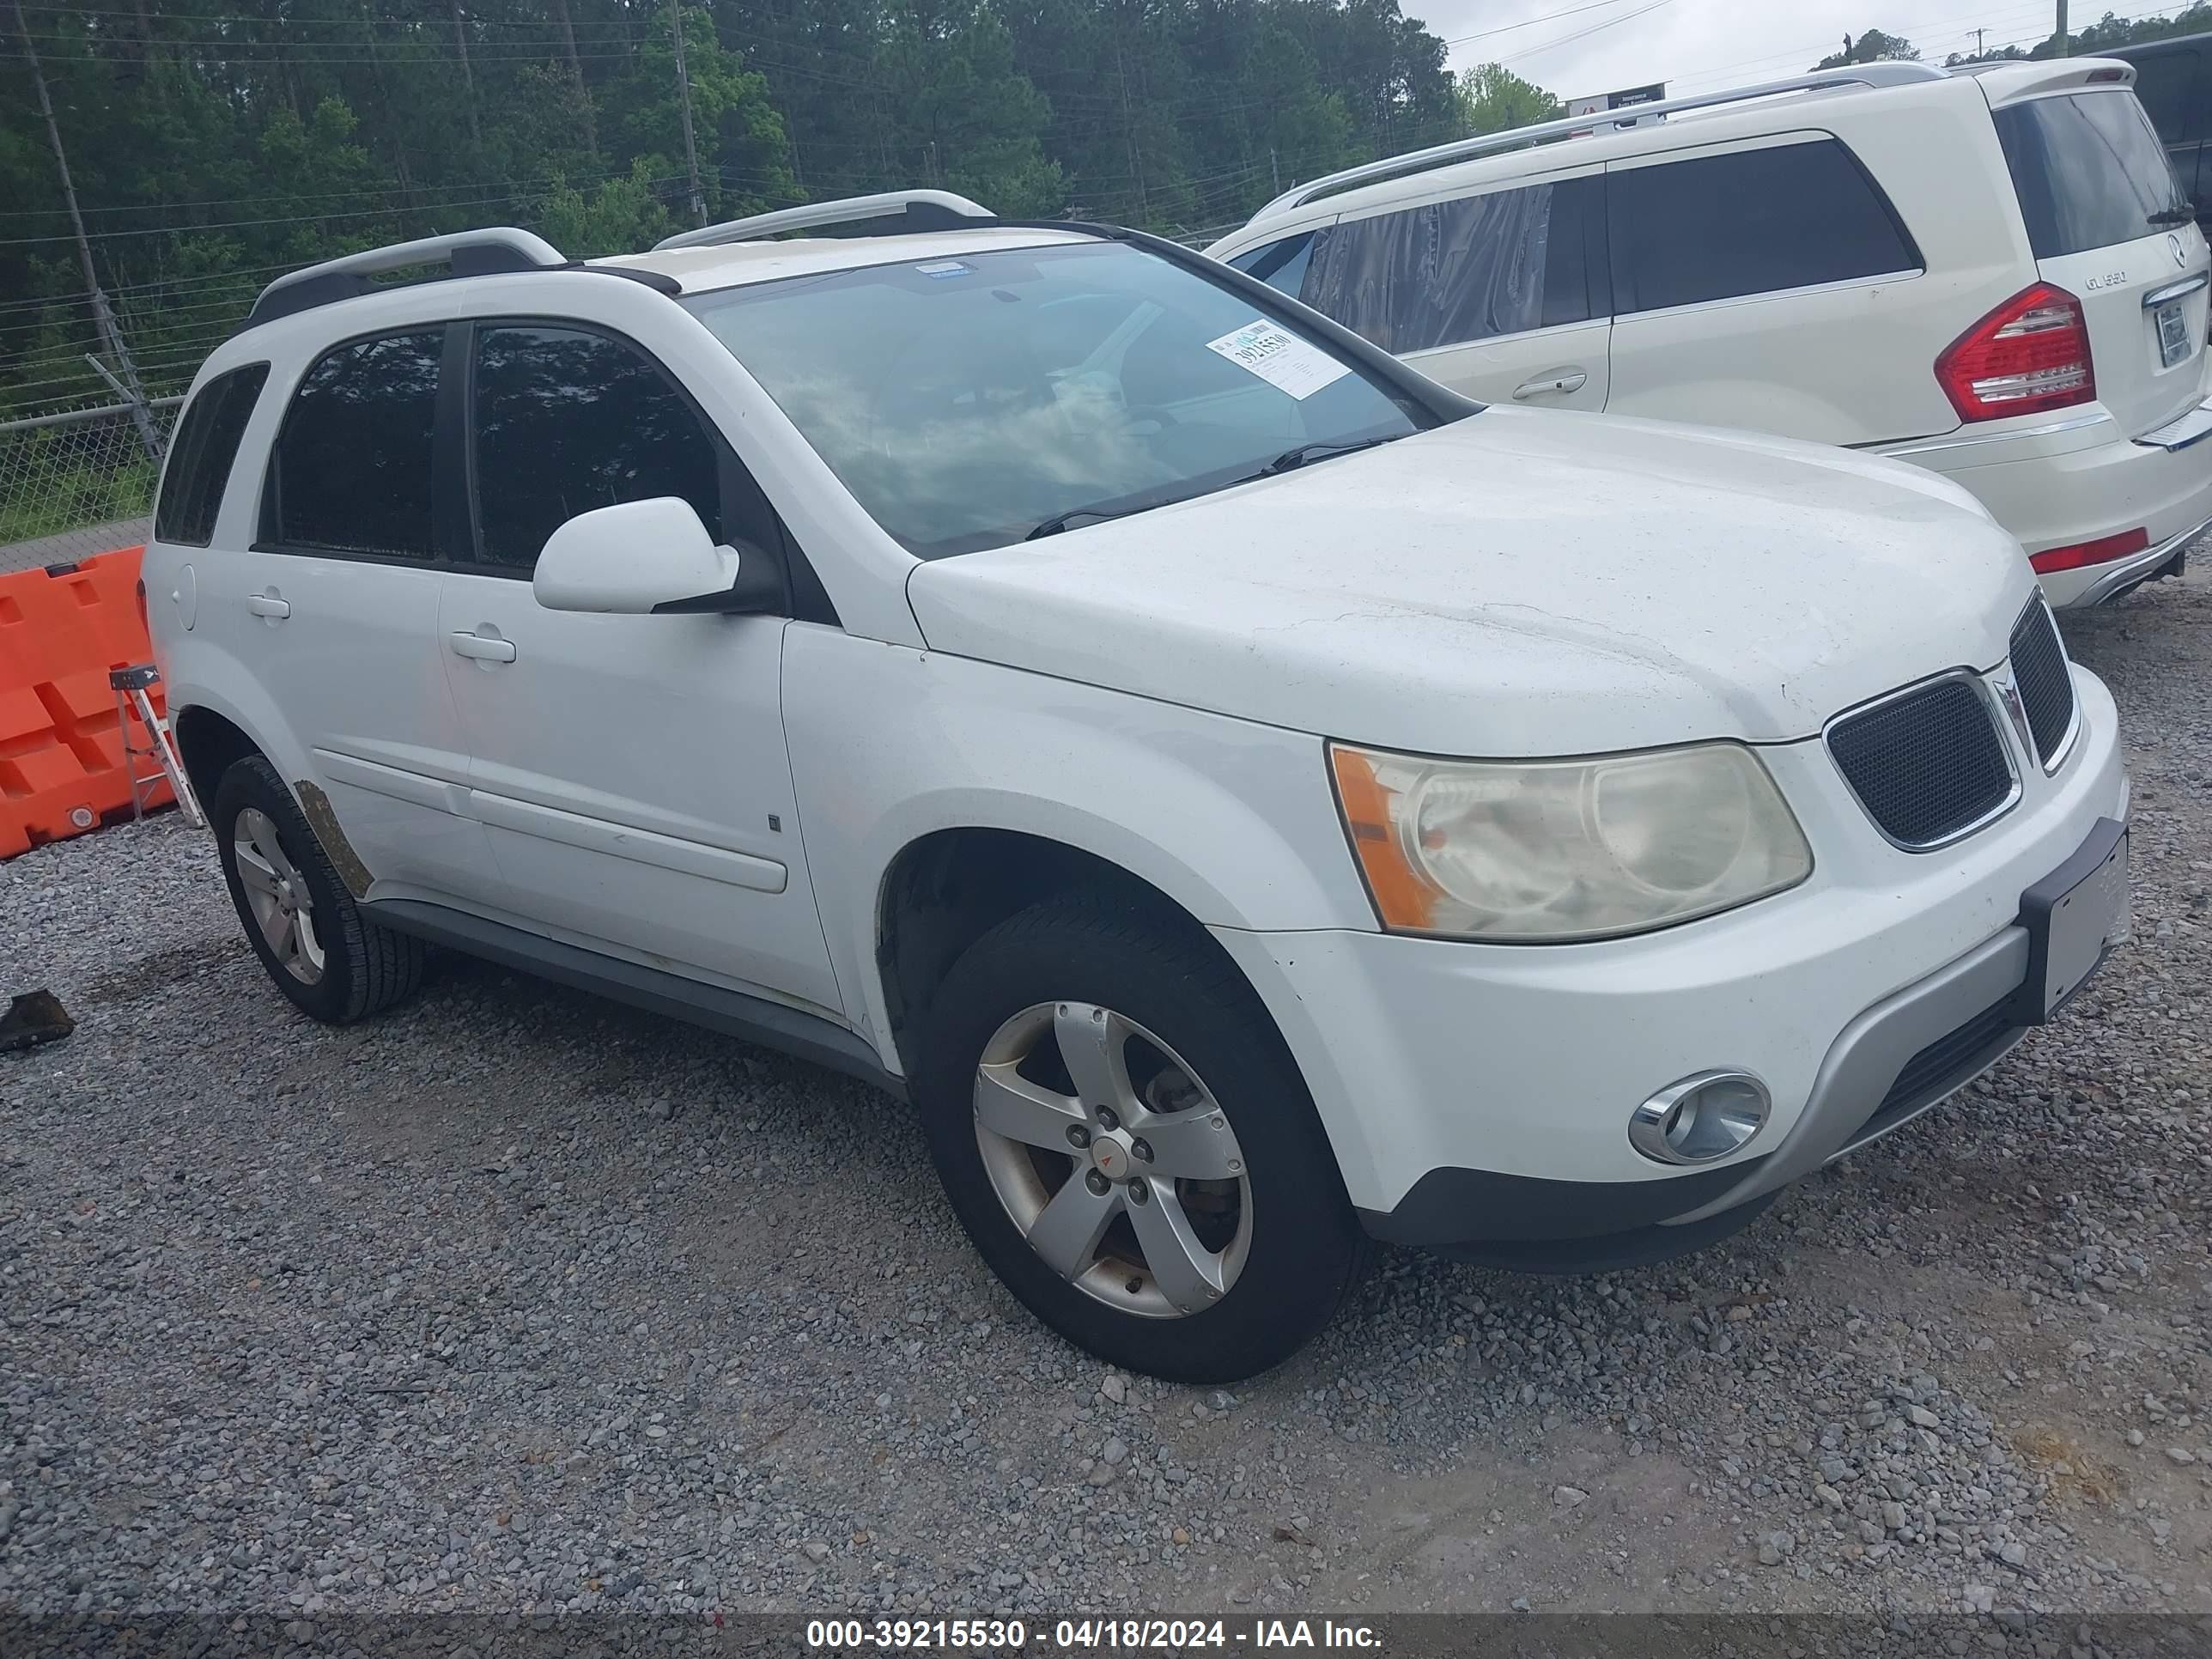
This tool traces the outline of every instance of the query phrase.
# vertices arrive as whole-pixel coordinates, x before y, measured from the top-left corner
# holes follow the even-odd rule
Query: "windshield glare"
[[[1063,514],[1110,514],[1189,497],[1249,477],[1293,448],[1401,436],[1433,419],[1403,404],[1334,348],[1171,261],[1124,244],[1086,242],[906,262],[722,290],[684,301],[745,366],[878,524],[917,556],[933,557],[1012,543]]]

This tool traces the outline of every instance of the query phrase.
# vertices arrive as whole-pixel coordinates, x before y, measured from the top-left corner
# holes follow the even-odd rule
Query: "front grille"
[[[2048,768],[2059,751],[2075,716],[2074,690],[2063,645],[2047,605],[2039,598],[2026,609],[2012,632],[2009,650],[2013,674],[2040,761]]]
[[[1875,1111],[1853,1135],[1844,1152],[1868,1142],[1963,1085],[1989,1064],[1991,1057],[2016,1033],[2014,996],[2008,995],[1920,1050],[1909,1060]]]
[[[1828,732],[1827,744],[1838,768],[1868,814],[1893,842],[1914,850],[1938,845],[1996,813],[2013,794],[2014,780],[1990,706],[1978,685],[1961,677],[1932,682],[1838,721]]]

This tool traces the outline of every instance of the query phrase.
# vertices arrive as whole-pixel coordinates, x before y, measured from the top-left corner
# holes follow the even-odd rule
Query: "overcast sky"
[[[1991,48],[2012,40],[2027,46],[2048,36],[2054,26],[2055,0],[1401,0],[1401,9],[1449,42],[1454,69],[1495,60],[1565,99],[1667,81],[1671,94],[1691,94],[1802,71],[1840,46],[1843,34],[1875,27],[1905,36],[1932,62],[1975,46],[1974,28],[1981,25]],[[2071,27],[2078,29],[2110,9],[2129,18],[2185,9],[2152,0],[2072,0]]]

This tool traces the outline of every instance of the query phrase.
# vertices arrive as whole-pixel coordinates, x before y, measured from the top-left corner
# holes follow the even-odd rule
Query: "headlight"
[[[1437,760],[1331,744],[1330,756],[1346,826],[1381,921],[1390,930],[1504,942],[1584,939],[1646,931],[1714,913],[1790,888],[1810,873],[1812,855],[1796,821],[1759,761],[1741,744],[1719,743],[1592,759],[1505,763]]]

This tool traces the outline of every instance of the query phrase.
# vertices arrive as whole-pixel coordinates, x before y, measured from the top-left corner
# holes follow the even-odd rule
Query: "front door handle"
[[[1587,384],[1587,372],[1576,368],[1562,370],[1525,382],[1513,390],[1511,395],[1514,400],[1521,402],[1537,396],[1570,394],[1583,388]]]
[[[246,608],[252,615],[273,620],[282,620],[289,617],[291,608],[288,601],[272,593],[249,594],[246,600]]]
[[[513,641],[500,637],[491,637],[471,632],[453,632],[449,636],[450,648],[459,656],[477,660],[493,663],[513,663],[516,659],[516,649]]]

